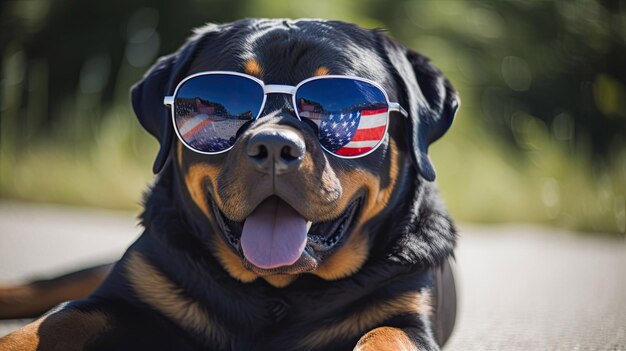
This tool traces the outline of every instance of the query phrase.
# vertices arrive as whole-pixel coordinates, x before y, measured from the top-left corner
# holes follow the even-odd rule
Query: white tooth
[[[308,221],[306,222],[307,234],[310,229],[312,225],[312,221]]]

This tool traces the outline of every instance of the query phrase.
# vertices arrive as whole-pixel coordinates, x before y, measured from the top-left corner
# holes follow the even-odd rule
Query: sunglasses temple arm
[[[389,110],[392,111],[399,112],[406,118],[408,118],[408,112],[398,103],[390,102],[389,105]]]
[[[174,101],[174,97],[172,96],[165,96],[163,100],[163,104],[166,106],[170,106],[173,105]]]

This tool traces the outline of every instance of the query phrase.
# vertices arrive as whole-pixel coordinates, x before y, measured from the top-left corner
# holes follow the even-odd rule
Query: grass
[[[590,157],[580,152],[572,152],[568,143],[555,140],[545,131],[531,130],[526,136],[527,140],[520,140],[526,146],[521,152],[506,145],[477,126],[473,127],[467,126],[473,122],[469,119],[454,127],[446,137],[432,146],[432,157],[438,169],[438,180],[442,194],[449,209],[456,218],[465,221],[489,223],[504,222],[530,222],[546,224],[586,232],[596,232],[619,235],[626,233],[626,149],[615,149],[609,162],[600,168],[590,162]],[[530,116],[525,116],[530,123],[541,129],[541,122]]]
[[[75,138],[66,134],[31,143],[23,150],[10,146],[5,140],[0,151],[0,197],[41,202],[48,202],[118,209],[139,210],[142,192],[152,180],[151,165],[157,150],[157,143],[137,123],[129,109],[119,108],[110,112],[97,127],[95,134],[90,140]]]

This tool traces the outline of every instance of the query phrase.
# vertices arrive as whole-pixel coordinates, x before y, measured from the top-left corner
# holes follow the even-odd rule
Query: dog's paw
[[[418,351],[418,349],[403,330],[397,328],[387,327],[381,327],[370,331],[361,338],[354,349],[354,351]]]

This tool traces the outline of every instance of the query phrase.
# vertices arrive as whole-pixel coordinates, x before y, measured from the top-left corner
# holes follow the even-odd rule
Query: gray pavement
[[[459,288],[459,311],[456,330],[445,350],[626,350],[626,244],[624,239],[582,236],[562,231],[522,225],[481,226],[461,224],[461,237],[457,251],[456,275]],[[116,260],[140,232],[134,215],[130,213],[71,208],[69,207],[0,202],[0,284],[23,281],[35,277],[44,277],[99,263]],[[17,320],[0,322],[0,336],[28,321]]]
[[[457,252],[457,275],[460,293],[460,311],[457,321],[457,328],[446,350],[626,350],[626,246],[624,240],[592,237],[528,226],[510,226],[483,227],[465,225],[460,227],[462,235]]]

